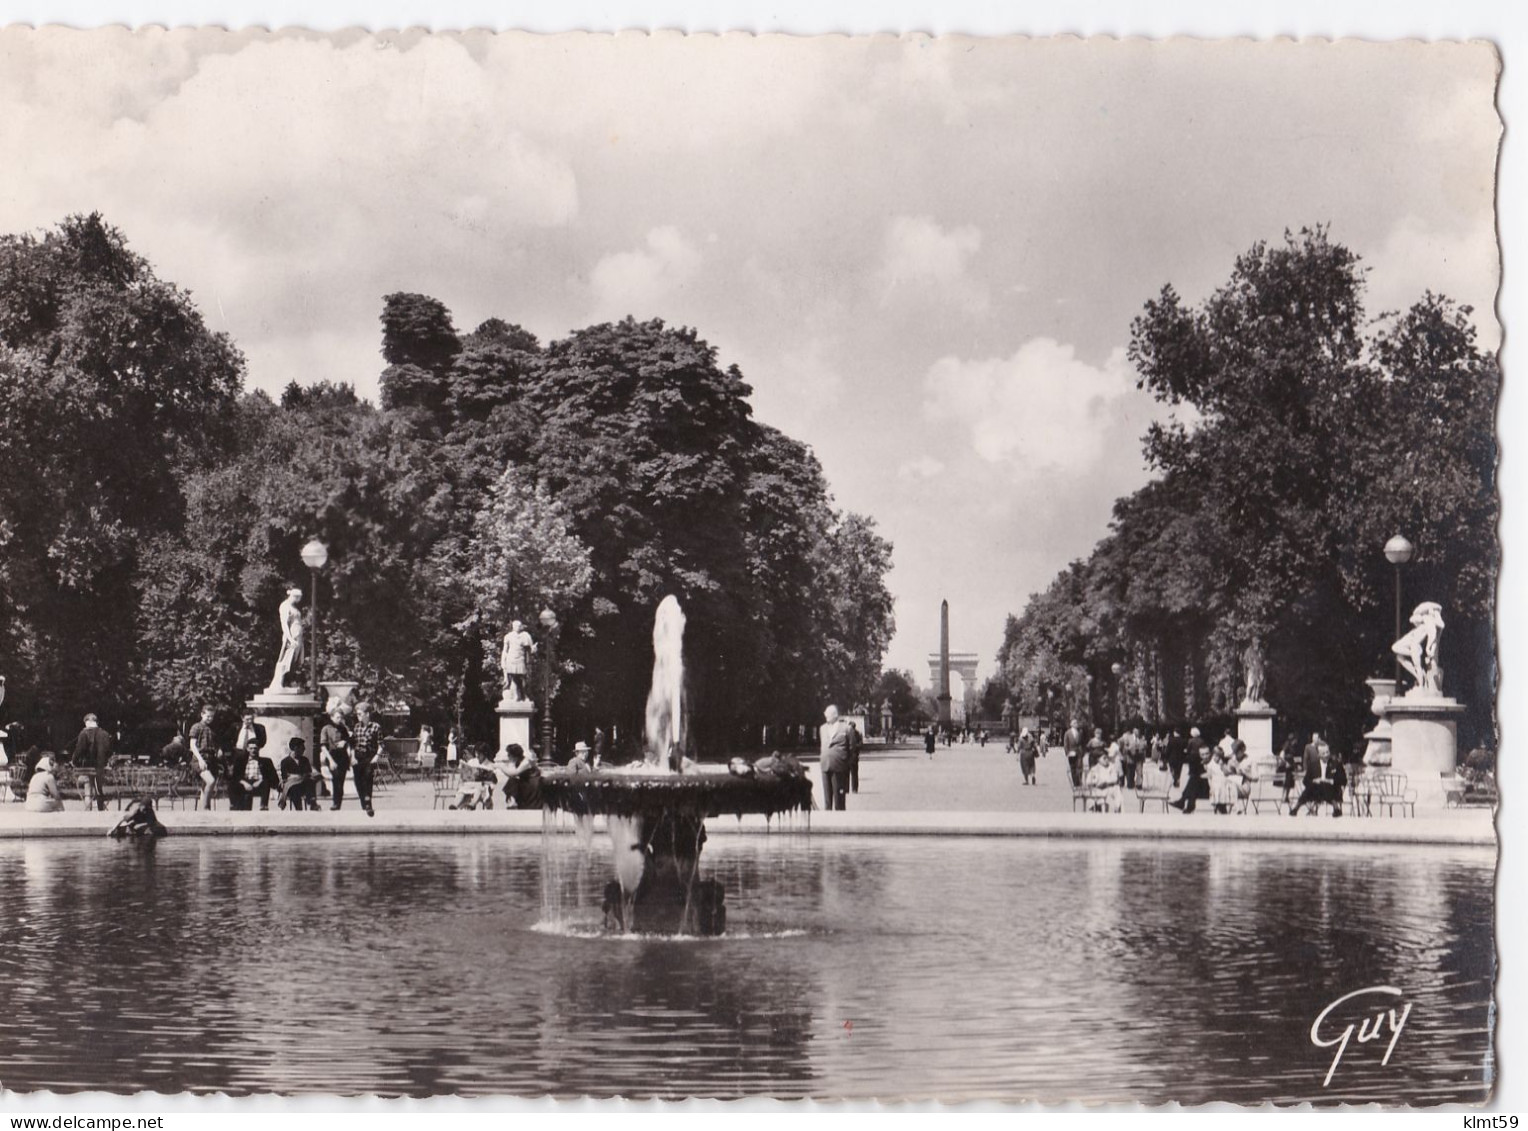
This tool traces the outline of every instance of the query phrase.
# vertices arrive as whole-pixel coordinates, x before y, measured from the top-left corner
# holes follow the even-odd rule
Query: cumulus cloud
[[[1098,465],[1119,441],[1122,430],[1141,433],[1157,405],[1149,395],[1137,390],[1122,348],[1116,348],[1100,367],[1079,360],[1074,347],[1041,337],[1024,344],[1011,357],[968,360],[945,356],[931,367],[925,379],[924,413],[932,420],[953,422],[967,429],[974,452],[985,462],[1080,474]]]
[[[919,297],[934,296],[973,315],[985,313],[991,303],[987,286],[968,273],[969,262],[982,245],[981,233],[975,226],[965,225],[947,230],[927,216],[897,216],[888,225],[878,278],[883,294],[883,303],[890,301],[900,292],[912,292]]]
[[[702,253],[674,226],[663,226],[648,231],[642,247],[603,256],[590,273],[589,283],[596,318],[617,319],[630,314],[640,318],[671,314],[666,304],[687,287],[701,267]]]
[[[1394,226],[1380,249],[1366,259],[1371,269],[1367,276],[1368,292],[1365,305],[1371,314],[1409,309],[1429,289],[1473,308],[1473,320],[1479,332],[1479,343],[1485,350],[1495,350],[1501,341],[1500,324],[1493,310],[1500,276],[1500,260],[1494,233],[1488,228],[1476,228],[1466,232],[1451,232],[1425,222],[1415,216],[1406,216]]]

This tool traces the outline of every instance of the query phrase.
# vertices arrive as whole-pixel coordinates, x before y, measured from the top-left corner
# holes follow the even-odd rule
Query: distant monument
[[[271,684],[261,693],[252,698],[246,705],[267,732],[267,752],[286,752],[292,737],[301,737],[310,752],[316,752],[313,730],[313,718],[322,705],[317,697],[317,690],[286,686],[294,676],[300,682],[303,674],[302,665],[306,655],[306,626],[301,608],[302,590],[294,586],[288,588],[278,611],[281,641]]]
[[[1248,753],[1254,762],[1271,762],[1275,760],[1273,745],[1273,727],[1276,713],[1266,700],[1266,680],[1264,644],[1260,637],[1254,636],[1241,656],[1245,675],[1243,700],[1235,710],[1237,718],[1237,738],[1246,745]]]
[[[951,653],[949,647],[949,602],[944,600],[941,605],[940,651],[929,656],[931,679],[935,687],[939,713],[938,721],[941,729],[949,727],[954,722],[965,723],[965,693],[957,705],[953,705],[950,689],[950,674],[953,669],[963,682],[963,692],[967,692],[976,685],[979,656],[973,652]]]
[[[531,720],[536,706],[526,697],[525,686],[527,681],[529,656],[536,651],[536,645],[520,620],[514,620],[503,638],[500,660],[503,679],[503,694],[496,710],[500,720],[499,731],[499,751],[513,743],[527,750],[532,749],[531,736]]]
[[[271,683],[266,692],[274,695],[282,693],[289,678],[294,675],[301,679],[301,665],[305,655],[305,628],[301,608],[302,590],[294,586],[287,589],[286,598],[277,610],[281,636],[281,646]]]
[[[1407,774],[1408,785],[1416,790],[1418,808],[1445,806],[1441,776],[1452,776],[1457,768],[1457,718],[1467,708],[1443,693],[1443,673],[1439,658],[1439,646],[1444,625],[1441,606],[1434,601],[1418,604],[1409,620],[1413,628],[1391,646],[1402,667],[1417,683],[1403,695],[1393,694],[1383,704],[1383,722],[1389,724],[1389,755],[1391,771]],[[1377,746],[1374,761],[1382,765],[1383,749]],[[1377,688],[1375,711],[1382,709]]]

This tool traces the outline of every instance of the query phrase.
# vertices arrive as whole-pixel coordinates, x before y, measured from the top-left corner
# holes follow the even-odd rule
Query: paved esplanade
[[[985,748],[975,743],[940,745],[932,761],[923,753],[922,742],[890,748],[868,742],[862,756],[860,793],[849,795],[847,812],[814,812],[810,819],[811,835],[986,835],[1414,843],[1495,846],[1493,815],[1487,808],[1420,813],[1415,817],[1290,817],[1278,813],[1218,815],[1204,802],[1188,817],[1174,810],[1140,813],[1134,793],[1125,792],[1123,814],[1073,812],[1064,756],[1058,747],[1037,761],[1038,786],[1024,787],[1016,756],[1005,752],[1006,739],[992,738]],[[498,809],[462,813],[433,807],[433,789],[429,782],[410,781],[378,791],[375,819],[358,810],[307,812],[160,809],[161,818],[173,835],[395,835],[401,833],[540,833],[542,813]],[[114,807],[102,813],[83,810],[79,801],[70,801],[65,813],[26,813],[18,802],[0,805],[0,837],[100,836],[121,817]],[[764,831],[763,817],[709,820],[708,829],[717,834]],[[814,756],[807,758],[820,804],[820,781]],[[782,822],[801,827],[807,820],[798,814]]]

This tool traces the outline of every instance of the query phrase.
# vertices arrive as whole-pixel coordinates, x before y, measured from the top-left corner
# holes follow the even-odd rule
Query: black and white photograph
[[[51,1112],[75,1098],[320,1099],[776,1100],[1479,1110],[1500,1086],[1498,782],[1503,507],[1498,212],[1503,47],[1487,39],[486,31],[0,24],[0,1109]]]

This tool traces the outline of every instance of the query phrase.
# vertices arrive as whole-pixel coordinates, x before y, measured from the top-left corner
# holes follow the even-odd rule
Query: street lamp
[[[555,663],[557,633],[560,627],[556,614],[549,607],[539,613],[539,621],[546,634],[547,655],[543,665],[543,741],[542,762],[549,765],[553,763],[552,709],[552,674]]]
[[[1120,678],[1124,669],[1121,663],[1115,661],[1111,666],[1111,671],[1114,678],[1113,685],[1113,694],[1115,710],[1114,715],[1116,738],[1120,729],[1121,712],[1120,707]]]
[[[328,550],[326,544],[317,539],[311,539],[302,548],[300,552],[301,559],[310,571],[312,629],[310,635],[310,662],[311,692],[316,698],[319,694],[318,671],[318,617],[317,574],[328,562]]]
[[[1393,640],[1399,640],[1402,635],[1402,595],[1401,566],[1411,561],[1414,556],[1415,548],[1403,535],[1397,534],[1386,542],[1384,549],[1385,558],[1395,567],[1395,630]],[[1399,693],[1402,671],[1399,654],[1395,661],[1397,694]]]

